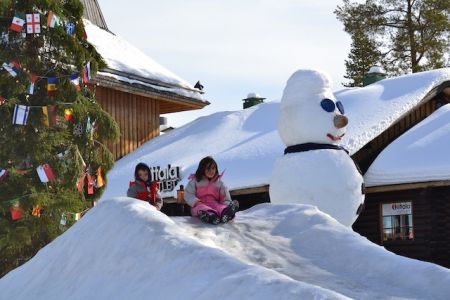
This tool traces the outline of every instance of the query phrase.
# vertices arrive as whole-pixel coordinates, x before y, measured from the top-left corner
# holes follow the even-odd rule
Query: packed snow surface
[[[447,299],[450,292],[450,270],[432,264],[398,256],[371,242],[343,226],[327,215],[308,205],[283,205],[263,204],[238,214],[235,222],[218,226],[206,225],[191,217],[167,217],[143,201],[124,197],[103,200],[65,233],[43,249],[29,262],[0,279],[0,299],[262,299],[375,299],[400,298],[423,299]]]
[[[140,81],[130,79],[126,77],[113,74],[106,72],[99,72],[98,74],[111,77],[129,83],[138,83],[144,85],[148,85],[156,89],[167,90],[186,96],[194,98],[202,99],[200,92],[195,92],[193,87],[187,82],[156,62],[151,58],[122,38],[98,27],[86,19],[83,20],[89,43],[91,43],[101,55],[107,64],[108,68],[119,71],[139,76],[161,82],[162,84],[166,83],[171,85],[170,89],[154,85],[150,85]]]
[[[198,119],[148,142],[116,163],[115,167],[108,175],[109,184],[104,197],[112,197],[126,194],[129,182],[133,177],[135,164],[142,161],[152,166],[181,166],[183,179],[179,184],[187,185],[187,177],[195,171],[201,158],[211,154],[216,160],[221,170],[226,169],[223,179],[230,189],[234,189],[259,186],[269,184],[275,160],[283,155],[284,145],[279,136],[277,130],[280,106],[280,102],[268,102],[244,110],[219,112]],[[344,104],[345,114],[349,119],[346,134],[343,139],[343,146],[353,154],[371,140],[380,134],[405,113],[419,103],[431,89],[445,81],[450,79],[450,68],[413,74],[396,78],[383,80],[363,88],[345,90],[335,93],[336,98]],[[409,169],[418,178],[428,174]],[[427,155],[421,158],[426,165],[429,159],[437,159]],[[393,168],[402,167],[395,161],[390,161]],[[175,193],[167,193],[163,196],[173,196]]]
[[[367,186],[420,182],[443,180],[450,180],[450,160],[447,155],[450,153],[450,103],[440,108],[427,118],[409,130],[392,143],[385,148],[376,159],[368,170],[365,176]]]

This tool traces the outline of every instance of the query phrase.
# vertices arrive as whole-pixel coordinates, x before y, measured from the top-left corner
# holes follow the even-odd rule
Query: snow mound
[[[0,280],[1,299],[212,299],[216,298],[237,299],[305,299],[382,298],[394,297],[432,299],[446,299],[450,291],[450,270],[431,264],[409,259],[392,254],[348,229],[314,207],[305,205],[260,205],[238,214],[235,223],[218,226],[205,225],[190,217],[166,217],[144,202],[129,198],[123,197],[103,200],[65,233],[43,249],[29,262],[8,274]]]

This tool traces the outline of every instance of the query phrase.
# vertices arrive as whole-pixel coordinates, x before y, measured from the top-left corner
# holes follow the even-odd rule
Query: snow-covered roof
[[[217,226],[206,225],[191,217],[168,217],[143,201],[124,197],[103,200],[72,227],[40,251],[28,262],[0,279],[1,299],[183,299],[256,299],[260,300],[287,299],[447,299],[450,292],[450,270],[434,264],[399,256],[371,242],[312,206],[263,204],[238,213],[234,222]]]
[[[226,169],[224,180],[230,189],[237,189],[255,187],[270,184],[273,164],[277,158],[283,155],[284,146],[278,134],[277,128],[280,106],[280,102],[270,102],[260,104],[244,110],[220,112],[200,118],[184,126],[171,131],[144,144],[138,149],[119,160],[112,171],[108,174],[109,184],[105,192],[106,197],[125,194],[129,181],[133,179],[135,165],[142,161],[152,166],[181,166],[183,180],[179,183],[186,186],[188,176],[195,171],[201,158],[211,154],[216,160],[221,170]],[[385,130],[407,111],[417,105],[430,90],[445,80],[450,80],[450,69],[415,74],[387,80],[359,89],[348,89],[337,94],[337,98],[344,103],[346,114],[349,118],[348,130],[343,143],[354,153]],[[166,197],[175,195],[166,193]]]
[[[423,182],[445,180],[450,180],[450,159],[448,155],[450,152],[450,103],[440,108],[427,118],[409,130],[385,148],[379,155],[372,164],[365,175],[366,186],[374,186],[407,183]]]
[[[118,80],[130,84],[136,84],[149,87],[158,90],[171,92],[175,94],[199,100],[203,100],[202,93],[193,87],[187,82],[156,62],[151,58],[119,36],[98,27],[88,20],[83,19],[89,43],[91,43],[102,56],[107,64],[108,68],[99,72],[98,75]],[[209,102],[204,101],[206,105]]]
[[[408,112],[416,107],[426,96],[432,89],[447,81],[450,81],[450,68],[436,70],[411,74],[382,80],[362,88],[354,89],[347,89],[335,93],[336,98],[344,103],[345,113],[349,118],[346,137],[343,141],[343,146],[349,150],[352,155],[387,129]]]

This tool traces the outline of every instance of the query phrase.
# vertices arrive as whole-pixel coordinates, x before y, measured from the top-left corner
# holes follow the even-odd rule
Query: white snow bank
[[[333,299],[349,297],[361,299],[385,298],[446,299],[450,292],[450,270],[435,265],[398,256],[387,251],[346,228],[330,217],[307,205],[259,205],[245,212],[238,213],[236,221],[232,224],[213,226],[201,224],[198,220],[188,217],[169,218],[142,201],[124,197],[105,200],[91,210],[76,224],[65,233],[43,249],[29,262],[0,279],[1,299],[243,299]]]
[[[86,19],[83,19],[89,43],[91,43],[102,56],[110,69],[127,73],[158,81],[162,83],[166,83],[174,85],[170,90],[176,93],[182,93],[182,95],[200,99],[203,99],[199,92],[188,91],[182,89],[194,90],[194,88],[187,82],[156,62],[148,56],[122,38],[98,27]],[[132,83],[138,83],[144,85],[149,85],[147,83],[129,79],[125,77],[116,75],[106,72],[99,72],[100,75],[112,77],[125,82]],[[169,90],[155,85],[150,85],[151,87],[164,90]]]
[[[450,103],[440,108],[427,118],[409,130],[384,149],[369,168],[365,176],[367,186],[376,186],[380,185],[434,181],[437,180],[450,180],[450,161],[447,157],[450,152]]]

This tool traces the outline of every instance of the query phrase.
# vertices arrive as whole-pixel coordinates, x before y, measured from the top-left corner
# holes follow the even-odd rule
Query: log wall
[[[108,145],[116,160],[131,152],[147,141],[155,137],[159,136],[159,103],[157,100],[138,95],[128,93],[98,86],[95,92],[97,101],[105,111],[106,111],[115,119],[119,126],[121,136],[119,142]]]

